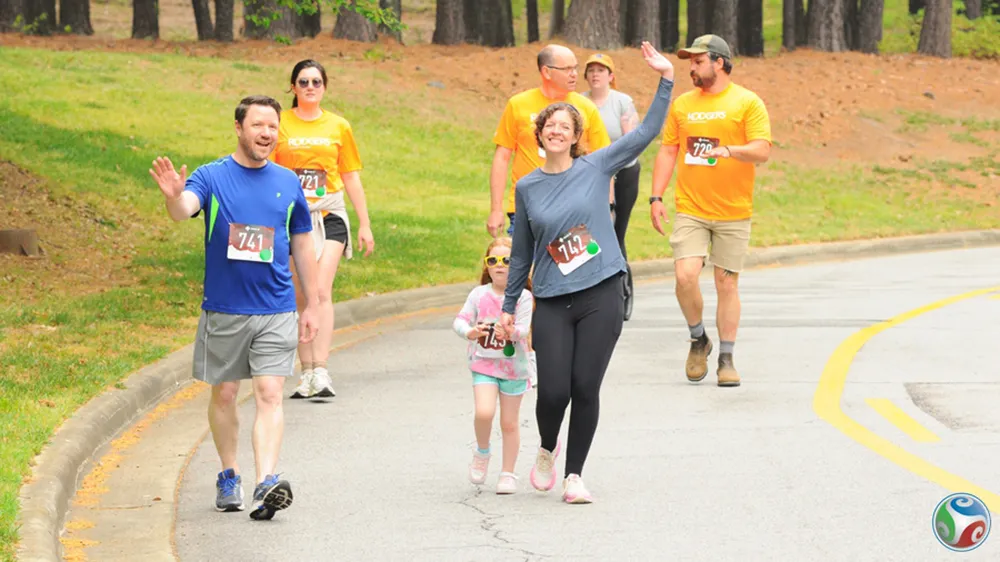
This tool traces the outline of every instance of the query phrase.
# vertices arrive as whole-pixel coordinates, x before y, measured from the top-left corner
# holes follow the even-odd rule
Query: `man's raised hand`
[[[656,51],[654,47],[647,41],[644,41],[641,47],[642,53],[648,65],[653,69],[659,72],[663,78],[673,79],[674,73],[674,68],[671,62],[665,57]]]
[[[151,175],[157,183],[161,191],[168,200],[174,200],[181,196],[185,186],[187,169],[185,165],[181,166],[179,175],[169,158],[163,157],[158,157],[153,162],[153,167],[149,171]]]

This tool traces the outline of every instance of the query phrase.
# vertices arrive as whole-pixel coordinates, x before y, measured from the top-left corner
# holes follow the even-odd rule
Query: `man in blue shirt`
[[[285,379],[293,375],[297,343],[311,341],[317,332],[316,313],[318,293],[314,270],[316,261],[310,234],[312,226],[307,202],[295,173],[267,160],[277,143],[281,107],[276,100],[265,96],[243,98],[234,113],[238,144],[236,152],[200,167],[186,180],[186,164],[177,172],[168,158],[157,157],[150,172],[165,196],[167,211],[176,222],[205,213],[205,268],[202,310],[195,343],[193,378],[213,385],[208,419],[223,469],[218,475],[216,509],[227,512],[244,510],[243,489],[237,461],[238,425],[236,399],[242,379],[252,379],[256,404],[256,418],[253,433],[257,481],[250,516],[256,520],[271,519],[277,510],[287,508],[293,500],[290,484],[274,473],[283,431],[282,392]],[[288,257],[294,257],[307,306],[297,319],[295,293]]]

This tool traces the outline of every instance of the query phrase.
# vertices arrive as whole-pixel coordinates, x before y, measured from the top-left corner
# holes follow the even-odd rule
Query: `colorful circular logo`
[[[991,518],[989,510],[979,498],[971,494],[963,493],[955,493],[943,499],[935,509],[932,521],[936,537],[948,549],[959,552],[965,552],[975,549],[985,541],[989,534],[991,527]]]

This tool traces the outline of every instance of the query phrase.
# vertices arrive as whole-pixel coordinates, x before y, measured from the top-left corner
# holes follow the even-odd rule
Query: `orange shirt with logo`
[[[700,155],[716,146],[741,145],[759,139],[771,142],[771,133],[769,117],[764,103],[756,94],[731,82],[723,91],[717,94],[708,94],[697,88],[681,95],[673,102],[666,122],[662,141],[662,145],[675,145],[679,147],[676,160],[677,176],[675,195],[676,211],[708,220],[739,220],[749,218],[752,214],[755,165],[731,158],[705,159]]]
[[[514,188],[518,180],[542,165],[545,161],[544,149],[540,148],[535,137],[534,119],[549,105],[561,101],[569,103],[579,110],[583,118],[584,132],[582,138],[590,153],[612,144],[596,105],[586,97],[575,92],[570,92],[564,100],[555,100],[546,97],[539,87],[519,93],[509,99],[493,138],[494,144],[513,150],[513,160],[511,174],[511,182],[505,202],[505,211],[513,214],[515,207]]]
[[[326,195],[338,192],[345,187],[340,174],[362,170],[362,164],[351,126],[344,118],[325,110],[318,119],[309,121],[300,119],[292,109],[282,111],[277,146],[269,158],[276,163],[292,170],[298,175],[308,202],[314,202]]]

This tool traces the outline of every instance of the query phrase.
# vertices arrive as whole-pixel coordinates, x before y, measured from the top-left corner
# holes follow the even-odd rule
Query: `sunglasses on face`
[[[485,258],[485,262],[488,267],[494,267],[501,263],[505,266],[510,266],[510,256],[488,256]]]
[[[299,87],[304,88],[308,87],[310,84],[310,79],[300,78],[297,82]],[[314,88],[318,88],[324,84],[321,78],[311,78],[311,83]]]

